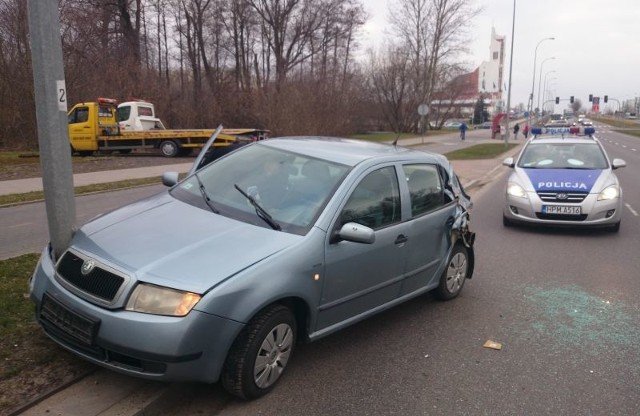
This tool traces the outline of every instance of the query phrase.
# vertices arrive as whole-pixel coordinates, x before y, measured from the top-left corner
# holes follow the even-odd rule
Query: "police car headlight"
[[[604,200],[611,200],[617,198],[619,195],[619,191],[618,186],[614,185],[611,185],[603,190],[598,196],[597,200],[599,201]]]
[[[151,314],[174,316],[184,316],[188,314],[202,297],[197,294],[189,292],[185,292],[163,287],[142,283],[135,288],[126,306],[126,310]]]
[[[519,185],[515,183],[509,183],[507,187],[507,194],[511,196],[522,198],[528,198],[528,197],[524,189]]]

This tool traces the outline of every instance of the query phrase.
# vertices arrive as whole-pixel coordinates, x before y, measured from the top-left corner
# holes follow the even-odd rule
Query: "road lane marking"
[[[24,223],[18,224],[9,225],[8,228],[15,228],[27,226],[33,225],[35,223],[29,222],[28,223]]]
[[[625,205],[630,211],[634,216],[639,216],[638,212],[633,209],[630,204],[626,203],[625,204]]]

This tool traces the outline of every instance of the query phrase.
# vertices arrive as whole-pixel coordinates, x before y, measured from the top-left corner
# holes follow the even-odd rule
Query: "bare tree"
[[[32,75],[29,49],[26,2],[19,0],[0,0],[0,101],[2,108],[0,115],[0,122],[3,127],[0,136],[0,146],[18,149],[35,147],[37,143],[35,132],[34,98],[32,90]]]
[[[473,5],[471,0],[397,0],[389,6],[390,23],[395,34],[397,43],[406,51],[408,61],[407,65],[411,76],[407,81],[412,87],[405,100],[413,104],[430,103],[434,92],[444,87],[451,69],[462,67],[461,58],[466,49],[469,23],[481,10]],[[417,121],[416,109],[411,109],[413,117]]]
[[[91,101],[101,96],[123,99],[134,96],[154,101],[160,115],[172,127],[212,127],[221,122],[233,126],[252,126],[268,128],[276,134],[341,134],[367,128],[381,118],[397,131],[414,128],[415,107],[452,79],[449,75],[459,60],[459,51],[463,49],[461,31],[472,16],[471,0],[398,0],[397,16],[398,35],[395,45],[379,57],[366,75],[354,57],[359,31],[366,21],[363,0],[59,0],[66,83],[70,102]],[[0,135],[0,146],[6,146],[8,138],[27,137],[24,143],[31,147],[35,144],[32,87],[30,76],[25,0],[0,0],[0,97],[4,111],[0,115],[4,128]]]

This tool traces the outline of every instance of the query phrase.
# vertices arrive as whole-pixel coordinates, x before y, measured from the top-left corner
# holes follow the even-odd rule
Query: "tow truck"
[[[214,129],[179,129],[123,130],[118,122],[117,107],[117,100],[108,98],[99,98],[94,102],[84,102],[74,105],[68,113],[69,138],[72,152],[85,156],[98,152],[117,152],[125,154],[129,153],[133,150],[146,149],[158,149],[163,156],[172,157],[189,155],[196,148],[202,148],[215,131]],[[214,144],[215,148],[228,146],[240,142],[250,142],[267,138],[268,130],[252,129],[223,129]]]

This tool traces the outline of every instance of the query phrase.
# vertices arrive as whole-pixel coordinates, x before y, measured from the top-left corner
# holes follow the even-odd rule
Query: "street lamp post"
[[[514,0],[513,3],[512,33],[511,42],[510,63],[509,74],[509,78],[507,98],[506,118],[505,139],[505,145],[507,145],[509,140],[509,131],[510,133],[509,124],[509,119],[510,105],[511,95],[512,77],[513,57],[514,39],[515,27],[516,5],[516,0]]]
[[[542,71],[544,64],[546,61],[555,59],[555,57],[550,57],[543,60],[540,66],[540,79],[542,79]],[[542,84],[543,83],[539,82],[538,95],[537,107],[539,110],[540,106],[540,92]]]
[[[548,37],[540,40],[536,46],[534,53],[533,77],[532,86],[530,96],[530,103],[528,123],[530,127],[531,125],[531,115],[533,108],[534,93],[535,81],[536,69],[537,51],[540,44],[546,40],[555,40],[555,37]]]

